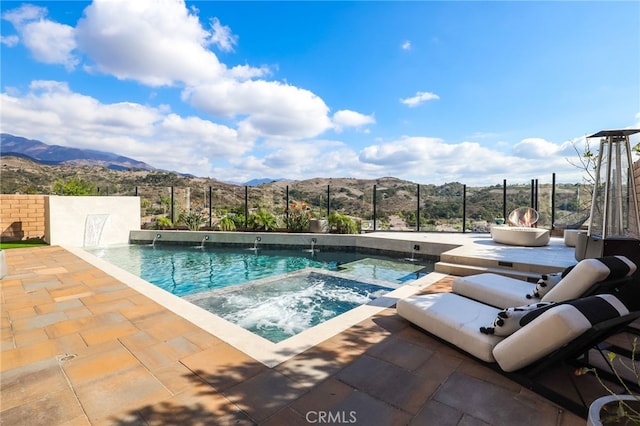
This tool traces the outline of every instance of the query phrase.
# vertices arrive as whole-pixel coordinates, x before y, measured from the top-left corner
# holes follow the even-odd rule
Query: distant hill
[[[306,201],[311,207],[316,218],[326,214],[328,195],[331,210],[368,220],[373,212],[373,189],[376,188],[376,213],[381,229],[401,229],[415,223],[418,200],[416,194],[418,187],[416,183],[392,177],[370,179],[318,177],[299,181],[275,179],[254,180],[243,184],[234,184],[217,179],[197,177],[160,170],[132,166],[140,163],[125,157],[125,162],[97,160],[93,163],[73,160],[61,161],[60,157],[39,155],[38,149],[46,152],[48,145],[19,138],[23,145],[13,143],[10,135],[2,135],[2,154],[0,158],[0,194],[52,194],[55,183],[75,177],[92,184],[99,195],[141,196],[143,223],[149,222],[154,217],[168,214],[166,203],[170,195],[174,196],[177,213],[189,208],[207,212],[211,205],[218,216],[230,213],[243,215],[245,210],[245,194],[249,195],[247,208],[252,211],[261,207],[282,217],[287,198],[291,202]],[[441,185],[420,184],[419,204],[423,230],[450,229],[461,229],[464,185],[458,182],[452,182]],[[499,185],[466,188],[466,220],[472,222],[491,221],[502,215],[503,188]],[[579,209],[575,184],[557,184],[556,189],[556,209],[572,212]],[[512,185],[507,188],[507,210],[529,205],[532,196],[529,185]],[[550,184],[542,184],[539,210],[543,216],[542,223],[549,223],[550,199]],[[20,153],[8,154],[7,147],[20,147],[30,154]],[[587,194],[586,190],[577,194]]]
[[[265,178],[262,178],[258,179],[253,179],[244,183],[243,185],[250,186],[258,186],[264,184],[266,184],[271,183],[288,180],[287,179],[281,178],[277,179]]]
[[[56,145],[49,145],[43,142],[3,133],[0,136],[0,154],[3,156],[13,155],[28,158],[41,164],[52,165],[97,165],[114,170],[129,170],[134,169],[151,171],[156,169],[154,167],[146,163],[127,157],[108,152],[93,150],[73,148]]]

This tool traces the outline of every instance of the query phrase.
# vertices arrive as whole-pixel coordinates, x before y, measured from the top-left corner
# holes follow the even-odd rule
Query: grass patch
[[[0,242],[0,249],[5,250],[3,249],[22,248],[29,247],[44,246],[48,245],[46,242],[39,238],[30,239],[17,241],[4,242]]]

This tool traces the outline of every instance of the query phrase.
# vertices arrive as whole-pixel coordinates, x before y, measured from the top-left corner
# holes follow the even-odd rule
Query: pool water
[[[316,268],[342,272],[349,277],[379,280],[392,284],[403,284],[412,279],[416,279],[433,270],[433,264],[406,263],[381,256],[373,256],[360,253],[333,251],[317,251],[313,253],[303,250],[277,250],[261,249],[257,250],[226,248],[204,248],[175,245],[157,245],[153,247],[145,245],[128,245],[86,250],[91,253],[179,297],[226,287],[309,268]]]
[[[163,289],[273,342],[278,342],[356,307],[370,302],[391,290],[427,274],[433,270],[433,263],[410,262],[354,252],[330,251],[252,249],[169,245],[128,245],[86,250],[93,254]]]
[[[254,283],[221,290],[200,293],[184,297],[190,302],[275,343],[277,343],[325,321],[361,305],[366,304],[389,292],[392,288],[355,280],[318,270],[305,270],[277,277],[273,277]]]

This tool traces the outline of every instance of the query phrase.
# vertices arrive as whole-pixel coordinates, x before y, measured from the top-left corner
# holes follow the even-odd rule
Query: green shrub
[[[219,222],[218,226],[221,231],[235,231],[236,229],[236,225],[234,221],[231,217],[227,216],[224,216]]]
[[[95,185],[76,176],[72,176],[69,180],[65,181],[63,179],[59,179],[54,183],[53,190],[55,194],[70,196],[95,195],[96,191]]]
[[[358,228],[356,222],[351,218],[345,215],[336,212],[332,212],[329,216],[328,220],[330,232],[341,234],[358,234]]]
[[[259,208],[256,212],[251,214],[248,219],[248,227],[253,230],[270,231],[277,229],[277,221],[275,216],[271,213],[263,208]]]
[[[170,219],[168,217],[162,216],[163,217],[158,217],[155,222],[155,229],[164,229],[172,227],[172,223]]]
[[[178,223],[182,223],[186,225],[188,229],[192,231],[196,231],[200,229],[205,222],[205,217],[195,211],[191,211],[187,213],[181,213],[178,219]]]

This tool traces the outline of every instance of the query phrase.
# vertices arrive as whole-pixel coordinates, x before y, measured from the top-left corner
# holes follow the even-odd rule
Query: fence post
[[[245,210],[245,222],[244,226],[245,230],[246,231],[248,227],[248,214],[249,216],[248,209],[248,187],[249,186],[245,185]]]
[[[290,186],[286,185],[286,201],[285,199],[286,205],[285,212],[286,228],[289,229],[289,187]]]
[[[209,228],[212,228],[212,190],[212,186],[209,186]]]
[[[373,197],[372,201],[373,205],[373,231],[376,231],[376,186],[378,185],[374,184],[373,189]]]
[[[463,200],[462,219],[462,233],[466,233],[466,184],[463,184]]]
[[[417,199],[416,218],[417,221],[416,226],[416,231],[419,232],[420,230],[420,184],[417,184]]]
[[[531,179],[531,192],[530,207],[533,209],[535,209],[535,180],[533,179]]]
[[[172,225],[173,225],[175,221],[174,210],[174,188],[172,185],[170,188],[170,198],[171,204],[170,208],[171,220]]]
[[[327,220],[329,219],[330,213],[330,185],[327,185],[327,200],[326,204],[327,214]]]
[[[554,229],[555,215],[555,207],[556,185],[556,174],[552,172],[552,182],[551,203],[551,227],[552,231]]]
[[[507,180],[505,179],[503,179],[503,217],[505,220],[506,222],[507,214]]]

